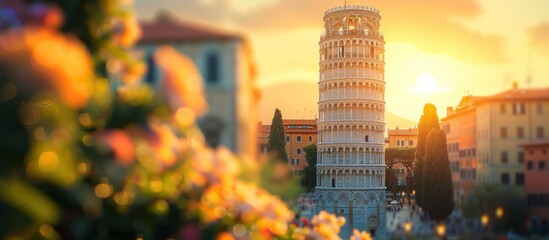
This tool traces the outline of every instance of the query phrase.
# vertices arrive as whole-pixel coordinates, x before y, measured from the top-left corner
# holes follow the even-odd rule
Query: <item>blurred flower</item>
[[[56,29],[60,27],[63,22],[63,14],[61,9],[57,7],[43,3],[33,3],[28,6],[28,10],[25,23],[29,25],[35,25],[42,26],[47,28]]]
[[[168,104],[174,112],[181,107],[188,107],[194,111],[195,111],[196,115],[201,115],[205,113],[207,109],[207,104],[204,97],[203,91],[202,80],[196,67],[190,59],[181,55],[173,48],[169,46],[162,46],[157,48],[154,54],[154,60],[158,65],[163,74],[163,78],[161,90],[162,91],[161,95],[165,97]]]
[[[353,231],[353,235],[349,238],[352,240],[370,240],[372,239],[368,232],[361,231],[363,232],[356,230],[358,229],[354,229]]]
[[[341,226],[343,226],[345,222],[345,218],[341,217],[337,217],[325,211],[320,211],[321,212],[317,215],[312,218],[313,230],[318,233],[324,238],[327,239],[340,239],[338,235]]]
[[[103,144],[112,151],[117,162],[121,165],[127,166],[132,163],[135,159],[136,155],[135,150],[135,146],[132,141],[131,137],[124,131],[120,130],[109,130],[95,133],[94,136],[98,144]]]
[[[152,147],[158,160],[166,167],[172,166],[176,161],[177,157],[180,153],[182,148],[179,140],[172,129],[168,125],[164,124],[151,123],[150,126],[154,133],[154,136],[152,140]]]
[[[132,46],[141,36],[141,30],[138,23],[137,18],[134,17],[133,14],[129,14],[129,16],[125,17],[120,23],[120,27],[121,29],[119,33],[114,36],[116,42],[121,46],[125,48],[128,48]]]
[[[15,84],[20,93],[27,99],[34,97],[38,94],[47,94],[51,97],[58,96],[67,105],[74,108],[81,108],[87,103],[92,91],[92,82],[93,76],[91,59],[86,49],[78,40],[58,33],[45,28],[37,28],[29,27],[17,30],[10,30],[0,33],[0,65],[11,78],[16,80]]]

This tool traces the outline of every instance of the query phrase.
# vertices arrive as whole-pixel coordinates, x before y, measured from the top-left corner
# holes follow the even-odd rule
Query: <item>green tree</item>
[[[428,133],[433,129],[440,129],[439,125],[437,111],[435,105],[428,103],[424,105],[423,114],[420,119],[418,126],[418,142],[417,149],[415,153],[414,174],[414,188],[416,192],[416,201],[419,206],[423,206],[423,201],[424,195],[422,189],[424,185],[422,182],[423,178],[424,160],[427,147],[426,140]]]
[[[525,228],[526,210],[526,202],[524,192],[516,188],[503,186],[498,184],[483,184],[475,187],[474,191],[464,201],[461,207],[465,216],[472,219],[479,219],[484,214],[488,214],[492,228],[502,231],[512,230],[519,233],[524,232]],[[499,220],[495,214],[497,207],[501,207],[504,211],[503,217]],[[540,229],[531,229],[536,232],[542,231],[541,227]]]
[[[386,168],[385,181],[386,188],[393,193],[393,197],[394,199],[397,192],[398,192],[397,187],[397,182],[398,180],[394,171],[393,166],[396,163],[395,158],[387,158],[387,156],[385,162],[387,166]]]
[[[395,163],[400,162],[406,169],[407,174],[406,177],[406,186],[405,190],[410,200],[411,187],[413,186],[413,177],[412,173],[414,169],[414,162],[416,147],[409,148],[411,147],[398,147],[396,148],[387,148],[385,152],[385,161],[388,167],[392,160]],[[387,184],[387,179],[386,182]]]
[[[452,211],[454,206],[453,195],[453,189],[448,157],[446,141],[446,134],[440,129],[432,129],[427,136],[426,146],[429,146],[429,149],[425,151],[425,162],[429,164],[424,164],[422,185],[423,203],[423,208],[430,216],[433,220],[443,221],[449,216]]]
[[[316,186],[316,175],[317,153],[317,145],[313,143],[314,144],[310,144],[303,148],[303,150],[305,153],[305,157],[308,164],[308,166],[303,169],[303,178],[301,179],[301,183],[307,192],[311,192]]]
[[[288,161],[288,157],[285,146],[286,145],[284,128],[282,118],[281,111],[278,109],[276,109],[271,125],[268,146],[268,151],[276,156],[275,157],[287,163]]]

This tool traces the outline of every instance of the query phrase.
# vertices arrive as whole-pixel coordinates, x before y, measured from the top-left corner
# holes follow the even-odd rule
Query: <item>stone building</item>
[[[500,184],[519,189],[524,190],[525,179],[524,164],[524,150],[521,146],[532,142],[545,141],[549,139],[549,88],[520,88],[515,83],[511,89],[489,96],[464,96],[457,107],[449,107],[447,116],[441,119],[441,128],[446,132],[450,164],[454,185],[456,203],[467,197],[475,185],[484,183],[495,184]]]
[[[384,38],[380,30],[380,15],[378,10],[370,7],[345,5],[327,10],[324,15],[324,34],[320,37],[319,98],[318,107],[319,111],[318,136],[317,185],[315,189],[316,211],[324,210],[347,217],[347,221],[342,229],[341,236],[348,236],[354,228],[370,231],[373,235],[384,233],[386,219],[385,214],[385,167],[384,155],[385,109],[384,92],[385,88],[384,69]]]
[[[397,125],[396,129],[388,129],[388,135],[386,147],[393,148],[411,148],[416,147],[418,139],[418,131],[417,127],[405,129],[399,129]],[[397,178],[397,184],[400,189],[404,189],[407,183],[406,179],[409,173],[408,172],[403,164],[399,162],[393,163],[393,169]]]
[[[529,222],[528,226],[532,232],[541,233],[549,233],[549,185],[546,183],[549,175],[549,141],[536,141],[534,142],[522,145],[524,152],[525,191],[525,193],[527,204],[527,222]]]
[[[317,119],[283,119],[283,124],[285,133],[286,149],[288,156],[288,165],[294,176],[302,175],[303,169],[308,165],[303,148],[310,144],[315,144],[317,141]],[[262,125],[260,122],[259,127],[259,136],[258,140],[259,146],[259,151],[266,154],[268,150],[267,150],[271,125]]]
[[[152,55],[157,47],[161,45],[170,45],[178,51],[192,59],[201,72],[208,108],[208,113],[198,120],[199,126],[204,134],[207,142],[211,147],[224,146],[230,149],[240,157],[249,158],[255,158],[257,148],[249,146],[256,146],[257,136],[257,115],[256,111],[259,93],[255,85],[255,65],[250,44],[242,35],[195,23],[180,21],[165,11],[159,13],[154,20],[140,23],[143,35],[137,46],[146,60],[148,67],[146,79],[153,87],[161,86],[162,72],[157,68]]]

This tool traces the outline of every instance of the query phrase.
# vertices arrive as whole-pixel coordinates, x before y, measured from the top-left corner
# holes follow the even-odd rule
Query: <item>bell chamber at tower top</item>
[[[323,39],[327,37],[335,37],[347,35],[359,35],[383,39],[383,34],[379,32],[380,22],[380,18],[379,11],[374,8],[366,6],[356,6],[348,5],[330,9],[325,12],[324,20],[325,26],[324,24],[325,31],[321,38]]]

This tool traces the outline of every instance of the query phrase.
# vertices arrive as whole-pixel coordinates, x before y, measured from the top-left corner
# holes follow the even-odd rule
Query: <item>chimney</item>
[[[449,106],[447,108],[447,116],[451,115],[453,112],[453,107]]]
[[[518,82],[517,81],[513,81],[512,86],[513,90],[517,90],[518,88]]]

